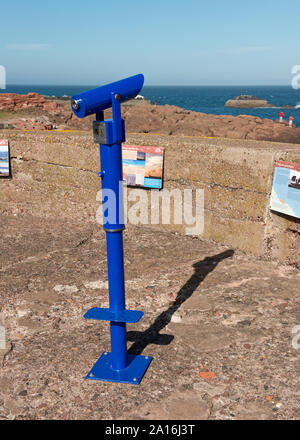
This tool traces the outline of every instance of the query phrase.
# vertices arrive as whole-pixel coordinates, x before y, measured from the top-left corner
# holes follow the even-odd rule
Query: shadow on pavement
[[[190,298],[194,292],[209,273],[213,271],[220,261],[233,256],[234,252],[233,250],[228,250],[211,257],[207,257],[203,260],[193,264],[194,272],[190,279],[180,289],[174,302],[169,308],[161,313],[150,326],[149,328],[142,332],[134,331],[129,331],[127,334],[127,340],[134,342],[128,351],[128,353],[137,355],[141,354],[148,344],[169,345],[175,337],[171,335],[161,335],[160,331],[166,327],[171,320],[172,316],[188,298]]]

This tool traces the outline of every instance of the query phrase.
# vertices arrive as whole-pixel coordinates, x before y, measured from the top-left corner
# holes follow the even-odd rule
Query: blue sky
[[[209,1],[193,0],[50,0],[8,0],[1,2],[0,10],[1,19],[0,34],[0,64],[6,67],[8,84],[68,84],[72,85],[101,84],[142,72],[145,76],[145,85],[268,85],[291,84],[291,68],[300,63],[300,34],[299,30],[300,2],[285,2],[281,0],[214,0]]]

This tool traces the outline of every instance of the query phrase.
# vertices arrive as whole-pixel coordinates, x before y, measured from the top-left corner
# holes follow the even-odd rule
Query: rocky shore
[[[172,135],[230,138],[235,139],[250,139],[300,144],[300,129],[295,126],[289,127],[286,121],[280,122],[269,119],[263,119],[254,116],[242,115],[236,117],[228,115],[216,115],[190,111],[174,106],[166,105],[162,106],[154,105],[144,101],[140,101],[133,105],[129,103],[122,106],[123,117],[126,121],[127,132],[146,133],[158,133]],[[26,95],[6,94],[0,94],[0,128],[51,130],[64,130],[68,129],[77,130],[91,130],[93,116],[80,120],[73,115],[68,101],[60,99],[48,99],[35,93],[30,93]],[[106,111],[105,116],[110,117],[110,111]]]

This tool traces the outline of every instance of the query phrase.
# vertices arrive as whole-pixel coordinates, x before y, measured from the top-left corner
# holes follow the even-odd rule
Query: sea
[[[241,114],[245,114],[274,120],[279,119],[280,112],[284,110],[284,119],[288,120],[290,116],[294,116],[294,123],[300,127],[300,89],[296,90],[289,86],[149,86],[145,85],[140,93],[148,100],[159,105],[174,105],[182,108],[188,110],[210,114],[223,114],[236,116]],[[5,90],[0,90],[0,93],[11,93],[26,94],[30,92],[35,92],[52,97],[72,96],[75,94],[97,87],[97,85],[82,86],[56,85],[8,85]],[[242,94],[253,95],[266,100],[275,107],[269,108],[241,109],[228,108],[224,106],[224,102]],[[287,105],[292,106],[292,109],[281,109],[280,107]]]

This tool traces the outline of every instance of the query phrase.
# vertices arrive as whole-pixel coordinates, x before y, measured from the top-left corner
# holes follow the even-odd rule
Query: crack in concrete
[[[290,228],[288,228],[287,231],[292,233],[297,237],[299,237],[300,236],[300,232],[294,229]]]
[[[24,259],[17,262],[16,263],[7,265],[0,269],[0,273],[4,273],[7,269],[10,269],[23,264],[30,263],[33,261],[40,261],[44,259],[46,258],[44,257],[50,257],[55,254],[60,253],[64,253],[75,249],[86,243],[92,239],[93,233],[90,236],[85,239],[84,239],[72,247],[66,248],[55,249],[55,250],[38,255],[33,255],[29,256]]]
[[[250,193],[254,193],[267,196],[271,194],[270,192],[264,192],[255,190],[247,189],[248,188],[230,186],[209,182],[205,182],[197,180],[192,180],[176,179],[172,179],[168,178],[170,179],[164,179],[164,182],[172,182],[187,186],[191,183],[195,183],[195,182],[202,185],[206,185],[212,187],[214,187],[236,191],[240,190],[241,191]]]
[[[33,159],[27,159],[23,157],[13,156],[12,155],[11,160],[25,162],[29,162],[40,163],[59,167],[64,168],[76,169],[76,170],[90,173],[94,174],[98,174],[98,172],[82,168],[78,168],[71,165],[61,164],[50,162]]]
[[[92,238],[94,234],[93,235],[93,231],[89,236],[83,239],[77,244],[76,244],[75,248],[77,248],[89,242]]]

